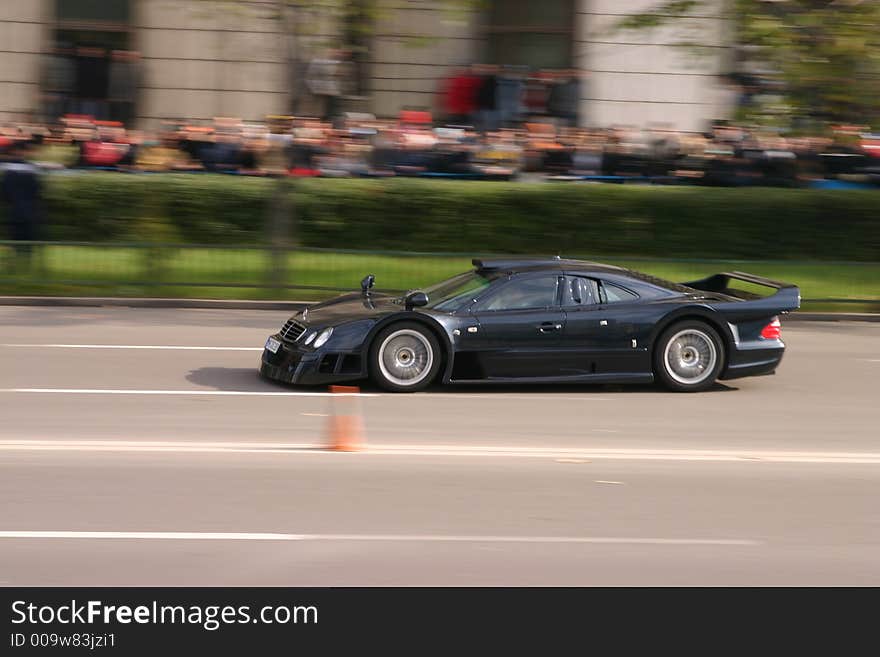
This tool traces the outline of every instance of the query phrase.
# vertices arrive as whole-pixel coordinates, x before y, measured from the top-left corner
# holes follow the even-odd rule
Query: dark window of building
[[[494,64],[524,66],[534,69],[569,68],[572,64],[573,27],[575,22],[574,0],[491,0],[487,15],[486,28],[490,61]]]
[[[128,24],[130,20],[130,0],[56,0],[56,18],[60,21],[77,21],[102,22]]]
[[[42,87],[43,111],[46,121],[54,122],[67,113],[93,116],[96,120],[110,120],[130,124],[134,117],[134,110],[141,79],[140,55],[133,49],[131,27],[131,0],[55,0],[55,21],[54,40],[45,56]]]

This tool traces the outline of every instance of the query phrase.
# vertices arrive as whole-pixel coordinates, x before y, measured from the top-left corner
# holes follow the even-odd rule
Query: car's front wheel
[[[381,387],[392,392],[412,392],[424,389],[433,381],[439,370],[441,363],[439,343],[431,331],[420,324],[411,322],[393,324],[379,332],[371,344],[370,353],[370,371],[372,379]]]
[[[724,346],[718,334],[709,324],[698,321],[686,321],[675,324],[662,333],[658,341],[654,354],[654,367],[655,375],[664,386],[674,391],[695,392],[706,390],[712,386],[721,372],[724,360]]]

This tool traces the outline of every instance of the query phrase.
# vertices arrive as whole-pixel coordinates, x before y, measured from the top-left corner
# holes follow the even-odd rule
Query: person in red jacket
[[[476,108],[475,100],[477,87],[480,81],[478,77],[472,74],[471,70],[467,68],[460,68],[451,77],[447,79],[444,91],[444,107],[448,124],[464,124],[472,121],[472,116]]]

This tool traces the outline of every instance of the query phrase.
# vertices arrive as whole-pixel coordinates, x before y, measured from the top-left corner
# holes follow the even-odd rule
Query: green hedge
[[[60,240],[110,241],[179,241],[191,243],[254,243],[262,241],[265,208],[272,182],[264,179],[202,174],[133,174],[90,172],[55,173],[46,177],[45,191],[48,238]]]
[[[312,179],[284,181],[293,200],[291,241],[302,246],[354,249],[379,249],[442,252],[553,253],[691,258],[760,258],[880,261],[880,192],[847,190],[725,189],[715,188],[457,181]],[[266,243],[269,208],[280,184],[272,180],[208,174],[153,174],[67,173],[46,176],[47,237],[62,240],[152,240],[228,244]]]

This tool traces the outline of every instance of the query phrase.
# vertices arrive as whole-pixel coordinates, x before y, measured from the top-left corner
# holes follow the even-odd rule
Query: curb
[[[73,307],[114,307],[239,310],[296,311],[315,302],[299,301],[273,301],[190,299],[168,298],[79,297],[12,296],[0,296],[0,306]],[[783,316],[783,321],[851,321],[880,322],[880,313],[839,313],[796,312]]]
[[[851,321],[880,322],[880,314],[872,313],[827,313],[805,312],[795,312],[782,317],[782,321]]]

